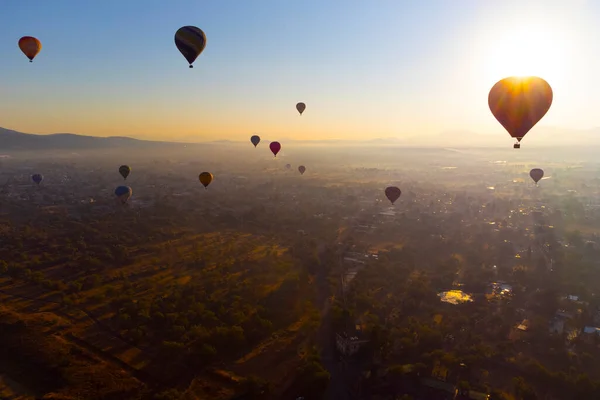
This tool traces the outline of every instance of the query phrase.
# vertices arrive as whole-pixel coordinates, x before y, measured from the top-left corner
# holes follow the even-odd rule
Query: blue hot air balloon
[[[42,181],[44,178],[42,174],[35,174],[31,176],[31,178],[35,183],[39,185]]]
[[[132,190],[130,187],[126,186],[118,186],[115,190],[115,194],[117,197],[121,202],[123,204],[127,203],[132,194]]]

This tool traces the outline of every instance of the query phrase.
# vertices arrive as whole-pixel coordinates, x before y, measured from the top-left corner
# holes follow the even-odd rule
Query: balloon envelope
[[[401,194],[401,190],[397,187],[393,186],[395,187],[388,187],[385,189],[385,193],[386,197],[390,200],[392,204],[399,198]]]
[[[279,142],[275,141],[273,142],[271,142],[269,146],[270,148],[270,149],[276,158],[276,156],[281,149],[281,145]]]
[[[126,186],[118,186],[115,190],[115,194],[120,201],[124,204],[128,201],[132,194],[132,190],[130,187]]]
[[[213,179],[213,175],[211,173],[207,172],[202,172],[199,176],[199,180],[202,185],[206,188],[211,183]]]
[[[177,30],[175,37],[175,43],[178,49],[188,62],[190,64],[189,68],[193,68],[192,64],[205,48],[207,42],[205,33],[201,29],[194,26],[184,26]]]
[[[530,129],[543,118],[551,106],[553,98],[553,92],[550,86],[544,79],[537,77],[510,77],[501,80],[496,83],[489,92],[488,101],[489,108],[495,117],[511,136],[515,138],[520,142]]]
[[[33,181],[39,185],[43,180],[44,178],[42,174],[33,174],[31,178]]]
[[[260,142],[261,139],[260,138],[258,135],[253,135],[250,139],[251,143],[256,147]]]
[[[538,168],[535,168],[530,171],[530,177],[534,180],[536,184],[541,180],[544,174],[544,172],[543,170]]]
[[[130,167],[126,165],[123,165],[119,167],[119,172],[123,177],[125,179],[127,178],[131,171],[131,169]]]
[[[286,169],[291,169],[291,164],[286,164],[285,168],[286,166]]]
[[[299,102],[298,104],[297,102],[296,108],[300,115],[305,111],[306,107],[305,103],[301,102]]]
[[[25,36],[20,39],[18,43],[19,47],[24,54],[29,58],[31,63],[36,56],[40,52],[42,47],[41,42],[37,38],[29,36]]]
[[[302,174],[300,175],[303,175],[306,169],[306,167],[302,165],[298,167],[298,171]]]

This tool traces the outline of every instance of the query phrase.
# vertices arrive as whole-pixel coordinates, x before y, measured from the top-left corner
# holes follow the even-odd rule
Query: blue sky
[[[255,132],[267,137],[358,139],[362,137],[401,137],[419,132],[433,134],[448,130],[464,130],[507,135],[487,110],[487,91],[496,81],[524,68],[547,79],[555,90],[555,102],[542,124],[582,129],[599,125],[596,94],[600,81],[596,76],[600,63],[599,2],[576,0],[505,1],[453,0],[361,0],[216,0],[212,1],[172,0],[48,0],[2,0],[0,19],[0,126],[35,133],[70,132],[102,136],[127,135],[156,139],[208,140],[219,139],[240,140]],[[174,32],[183,25],[198,25],[207,34],[207,47],[191,70],[173,43]],[[25,35],[37,36],[44,48],[31,65],[17,47],[18,38]],[[524,47],[526,61],[506,60],[514,45]],[[297,116],[295,103],[303,100],[308,108],[302,117]],[[517,44],[508,37],[518,31]],[[529,47],[538,47],[538,53],[530,53]]]

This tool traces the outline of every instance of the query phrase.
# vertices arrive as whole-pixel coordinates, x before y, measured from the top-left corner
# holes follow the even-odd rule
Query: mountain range
[[[14,151],[23,150],[27,151],[40,150],[69,150],[125,148],[153,148],[164,146],[196,145],[199,143],[188,143],[144,140],[127,137],[96,137],[67,133],[45,134],[36,134],[24,133],[0,127],[0,151],[10,150]],[[343,145],[402,146],[411,147],[415,146],[438,147],[511,147],[513,141],[506,132],[502,135],[474,133],[470,131],[449,131],[433,135],[412,135],[400,138],[377,138],[359,141],[353,140],[316,140],[280,139],[288,143],[311,145]],[[523,140],[523,146],[549,147],[560,146],[575,146],[600,147],[600,128],[584,130],[572,130],[549,127],[536,127],[535,134],[529,135]],[[220,144],[235,144],[240,142],[225,140],[217,140],[209,143]]]

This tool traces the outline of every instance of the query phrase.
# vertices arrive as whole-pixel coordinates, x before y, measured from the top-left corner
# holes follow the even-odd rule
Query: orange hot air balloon
[[[501,80],[496,83],[489,92],[488,101],[489,108],[494,116],[513,138],[518,139],[513,148],[520,148],[520,142],[523,138],[536,123],[540,121],[548,111],[553,101],[553,92],[551,87],[544,79],[537,77],[532,76],[528,77],[509,77]]]
[[[207,172],[202,172],[199,176],[199,180],[202,185],[207,189],[207,186],[211,183],[213,179],[213,175],[211,173]]]
[[[19,47],[24,54],[29,58],[31,63],[36,56],[41,50],[42,48],[41,42],[37,38],[29,36],[25,36],[20,39],[18,43]]]

